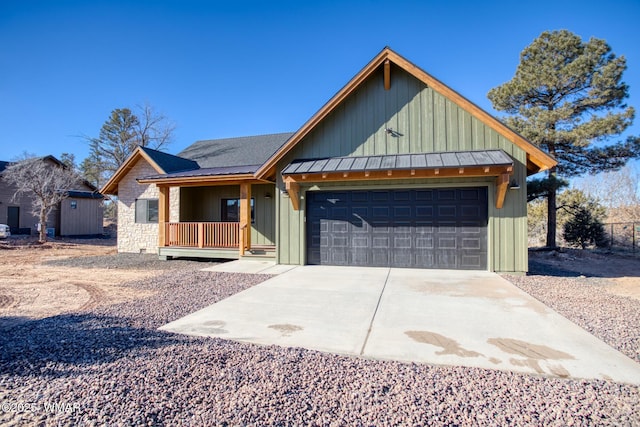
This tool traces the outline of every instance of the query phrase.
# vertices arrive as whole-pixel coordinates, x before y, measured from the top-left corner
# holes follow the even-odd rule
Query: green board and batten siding
[[[316,183],[301,187],[301,211],[294,211],[288,197],[277,190],[276,208],[279,213],[276,233],[278,262],[284,264],[305,264],[305,204],[304,193],[308,190],[439,187],[452,187],[474,185],[487,185],[489,190],[489,270],[504,272],[526,272],[528,262],[527,256],[526,177],[526,153],[455,104],[398,67],[392,66],[390,90],[384,91],[382,69],[375,72],[286,156],[278,165],[279,171],[294,159],[346,156],[399,154],[469,150],[502,149],[514,159],[514,173],[512,179],[521,185],[521,189],[508,191],[502,210],[495,208],[495,178],[480,178],[404,180]],[[282,178],[278,176],[278,188],[284,190]],[[390,128],[399,134],[390,134],[384,128]]]

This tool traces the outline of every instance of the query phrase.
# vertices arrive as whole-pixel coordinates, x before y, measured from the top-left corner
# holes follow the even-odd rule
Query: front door
[[[12,207],[8,207],[7,218],[7,224],[10,228],[12,234],[19,234],[19,227],[20,207],[10,206]]]

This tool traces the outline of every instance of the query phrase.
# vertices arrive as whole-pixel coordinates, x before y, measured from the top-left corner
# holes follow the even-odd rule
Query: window
[[[77,209],[77,201],[73,200],[71,201],[70,202],[70,208],[73,209]]]
[[[221,199],[221,222],[239,222],[240,208],[240,199]],[[254,209],[254,203],[255,201],[253,197],[251,200],[251,222],[254,223],[255,222]]]
[[[137,199],[135,203],[135,223],[158,223],[158,199]]]

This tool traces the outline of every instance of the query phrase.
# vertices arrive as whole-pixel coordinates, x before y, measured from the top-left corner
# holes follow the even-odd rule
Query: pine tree
[[[102,126],[98,137],[84,137],[90,143],[90,155],[79,165],[87,180],[100,186],[122,165],[135,149],[139,146],[162,150],[171,142],[175,126],[167,117],[154,111],[152,107],[147,104],[137,107],[138,115],[128,108],[118,108],[113,110]]]
[[[621,169],[629,159],[640,157],[640,138],[630,136],[624,141],[606,145],[593,143],[606,143],[610,138],[620,135],[633,121],[634,109],[625,105],[624,101],[628,96],[628,87],[621,79],[626,66],[625,57],[613,54],[611,48],[604,40],[593,38],[585,42],[578,36],[566,30],[550,32],[544,32],[527,47],[523,51],[513,79],[491,90],[488,95],[494,107],[509,114],[505,119],[506,124],[558,160],[558,166],[549,170],[546,179],[532,180],[530,200],[540,196],[547,200],[547,246],[556,247],[556,235],[557,193],[566,183],[563,178],[571,178],[582,174]]]

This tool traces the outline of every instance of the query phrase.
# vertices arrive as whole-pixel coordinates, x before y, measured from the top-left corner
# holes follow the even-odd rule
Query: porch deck
[[[240,251],[240,241],[248,242],[248,238],[242,238],[239,222],[175,222],[164,224],[164,245],[157,248],[160,259],[169,259],[175,257],[187,257],[217,259],[253,259],[257,258],[275,260],[275,246],[269,245],[257,245],[245,244],[244,251]]]

